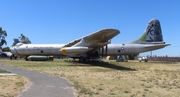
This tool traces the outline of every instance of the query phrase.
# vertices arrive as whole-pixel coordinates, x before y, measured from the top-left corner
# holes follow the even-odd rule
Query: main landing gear
[[[90,62],[90,58],[88,57],[80,57],[79,60],[79,62]]]

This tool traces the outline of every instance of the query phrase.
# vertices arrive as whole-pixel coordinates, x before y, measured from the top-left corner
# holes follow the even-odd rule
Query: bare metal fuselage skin
[[[134,44],[128,43],[130,44],[107,44],[109,45],[102,47],[104,48],[97,49],[99,55],[106,55],[110,56],[123,55],[127,55],[138,54],[144,52],[150,51],[158,49],[163,48],[166,46],[168,46],[168,44]],[[11,48],[11,52],[15,55],[23,56],[38,55],[50,55],[61,56],[65,56],[59,50],[65,45],[63,44],[23,44],[19,46],[15,46]]]
[[[11,52],[15,55],[18,56],[22,56],[37,55],[55,55],[62,56],[64,55],[60,52],[59,51],[63,45],[59,44],[23,44],[19,46],[15,46],[11,48]]]
[[[138,54],[144,52],[155,50],[162,48],[164,48],[164,47],[169,45],[167,44],[133,44],[129,43],[131,44],[111,44],[107,45],[107,47],[105,46],[99,50],[99,54],[102,55],[102,54],[106,55],[107,54],[108,56],[121,55],[127,55]]]

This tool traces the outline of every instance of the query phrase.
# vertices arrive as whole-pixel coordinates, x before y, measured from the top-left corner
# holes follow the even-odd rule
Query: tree
[[[11,46],[13,46],[20,42],[21,43],[27,44],[31,44],[31,42],[28,37],[24,36],[26,35],[21,34],[18,38],[20,39],[15,38],[14,41],[13,45]]]
[[[8,46],[1,49],[4,51],[8,51],[6,52],[10,51],[10,49]]]
[[[14,46],[21,41],[18,40],[20,39],[15,38],[13,43],[12,46]]]
[[[21,43],[27,44],[31,44],[31,42],[28,37],[24,36],[26,35],[21,34],[19,38]]]
[[[5,30],[3,32],[2,27],[0,27],[0,47],[5,44],[7,45],[7,43],[5,39],[6,36],[7,38],[7,34]]]

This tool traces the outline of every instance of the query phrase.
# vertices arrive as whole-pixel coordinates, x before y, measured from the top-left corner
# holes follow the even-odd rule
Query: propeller
[[[104,56],[104,47],[102,47],[102,59]]]
[[[107,52],[108,46],[107,45],[105,46],[106,54],[105,52],[107,58]]]
[[[106,44],[106,45],[100,48],[99,51],[100,52],[101,52],[102,59],[104,56],[107,56],[108,48],[108,44],[112,43],[111,42],[111,40],[109,40]]]
[[[107,57],[108,45],[109,44],[111,44],[111,40],[108,40],[108,44],[105,45],[105,50],[106,52],[105,53]]]

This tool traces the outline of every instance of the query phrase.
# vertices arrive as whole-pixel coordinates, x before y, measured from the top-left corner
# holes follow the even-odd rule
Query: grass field
[[[20,76],[0,76],[0,97],[14,97],[18,95],[28,84],[28,79],[24,77]],[[12,73],[4,70],[2,70],[0,69],[0,73]]]
[[[5,60],[5,61],[1,60],[1,64],[15,66],[15,67],[42,72],[58,76],[65,78],[71,82],[74,86],[77,91],[77,95],[80,97],[116,97],[171,97],[171,96],[175,97],[179,97],[180,93],[180,63],[153,62],[144,63],[144,62],[139,63],[138,61],[122,62],[108,61],[108,64],[103,62],[97,63],[99,62],[85,64],[79,63],[75,64],[71,62],[65,62],[64,60],[60,59],[56,59],[53,61],[38,61],[40,62],[34,61],[15,60],[9,61]]]

